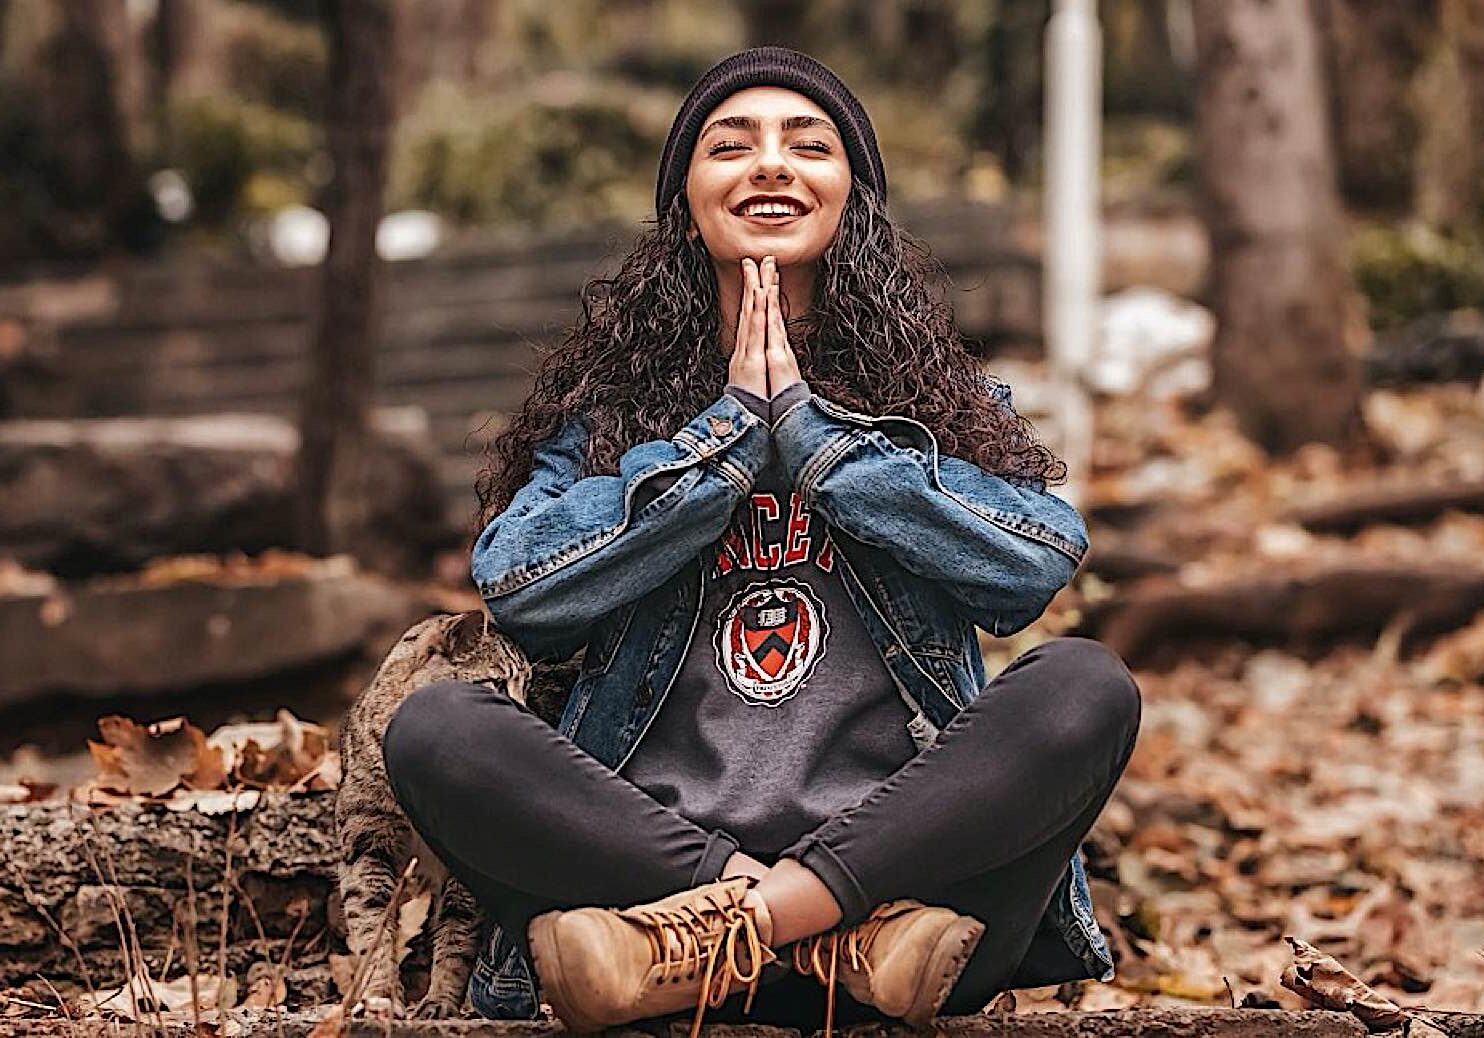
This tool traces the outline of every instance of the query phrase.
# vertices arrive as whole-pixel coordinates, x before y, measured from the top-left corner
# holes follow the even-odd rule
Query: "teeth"
[[[744,208],[744,215],[797,215],[799,210],[789,205],[782,203],[755,203]]]

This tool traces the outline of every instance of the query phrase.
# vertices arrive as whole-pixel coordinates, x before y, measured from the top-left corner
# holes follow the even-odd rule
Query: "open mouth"
[[[806,215],[808,210],[802,203],[794,199],[779,197],[773,198],[761,197],[752,199],[732,210],[732,214],[742,220],[761,226],[782,226],[790,224]]]

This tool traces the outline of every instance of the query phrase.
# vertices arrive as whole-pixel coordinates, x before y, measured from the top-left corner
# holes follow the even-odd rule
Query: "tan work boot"
[[[533,961],[544,994],[568,1030],[587,1033],[696,1006],[690,1038],[697,1036],[706,1007],[720,1006],[732,992],[749,989],[744,1011],[749,1013],[763,966],[779,958],[768,946],[773,925],[761,898],[743,899],[757,878],[738,876],[686,890],[652,903],[620,909],[590,907],[544,913],[533,918],[528,929]]]
[[[927,906],[914,899],[897,899],[877,905],[866,919],[851,928],[830,930],[801,940],[793,945],[793,967],[798,973],[815,977],[828,987],[825,1038],[832,1032],[836,980],[841,981],[854,999],[921,1028],[938,1013],[967,963],[985,929],[983,922],[944,907]]]

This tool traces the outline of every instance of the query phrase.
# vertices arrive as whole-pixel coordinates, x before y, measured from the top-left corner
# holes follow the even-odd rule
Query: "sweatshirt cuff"
[[[724,392],[734,398],[764,422],[769,422],[771,418],[769,401],[736,384],[728,383],[724,388]]]
[[[812,392],[807,382],[800,380],[791,384],[775,395],[769,401],[770,411],[768,419],[770,426],[785,414],[789,408],[800,401],[810,397]]]

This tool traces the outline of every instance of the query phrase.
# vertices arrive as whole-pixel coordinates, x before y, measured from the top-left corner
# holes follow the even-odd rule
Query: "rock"
[[[23,420],[0,422],[0,550],[26,566],[71,578],[134,569],[156,556],[294,546],[291,492],[298,433],[291,421],[269,415],[223,414],[180,418],[117,418],[82,420]],[[377,414],[381,473],[375,529],[380,549],[369,562],[380,572],[421,573],[437,551],[458,537],[446,528],[426,419],[418,408],[385,409]]]
[[[0,597],[0,692],[0,703],[15,702],[56,691],[103,695],[123,691],[157,692],[260,677],[349,654],[381,625],[392,625],[409,610],[405,596],[394,584],[359,572],[347,556],[307,561],[300,575],[276,575],[249,583],[183,579],[155,586],[143,581],[103,578],[70,586],[56,594]]]
[[[934,1022],[933,1033],[948,1038],[1213,1038],[1250,1038],[1256,1034],[1272,1038],[1361,1038],[1367,1033],[1354,1017],[1336,1012],[1209,1009],[1126,1010],[1091,1013],[1043,1013],[996,1016],[985,1015],[941,1018]],[[557,1024],[534,1021],[399,1021],[387,1023],[353,1018],[343,1033],[350,1038],[542,1038],[568,1033]],[[253,1019],[239,1032],[246,1038],[280,1035],[284,1038],[305,1038],[320,1014],[258,1014],[256,1018],[229,1012],[229,1018]],[[800,1031],[753,1024],[714,1024],[701,1029],[706,1038],[800,1038]],[[86,1025],[62,1020],[8,1024],[18,1036],[106,1034],[101,1024],[95,1032]],[[919,1033],[904,1027],[861,1025],[838,1030],[842,1038],[907,1038]],[[676,1038],[688,1033],[688,1025],[672,1023],[667,1031],[633,1027],[605,1032],[612,1038],[636,1038],[657,1033],[662,1038]],[[1466,1023],[1450,1017],[1450,1026],[1477,1027],[1478,1017]],[[165,1033],[183,1036],[189,1033],[189,1023]],[[1450,1033],[1473,1035],[1476,1031],[1455,1029]]]
[[[230,875],[233,894],[227,921],[231,968],[243,970],[264,955],[263,937],[277,962],[303,912],[292,962],[298,969],[286,978],[291,991],[322,999],[327,978],[302,970],[324,964],[325,939],[312,956],[299,953],[316,933],[334,934],[332,904],[337,854],[332,822],[333,794],[264,794],[252,809],[234,815],[179,811],[142,801],[91,809],[63,802],[0,806],[0,924],[0,987],[22,983],[40,973],[61,987],[85,983],[77,959],[47,917],[81,950],[97,988],[123,983],[117,926],[107,897],[112,893],[127,907],[140,945],[157,969],[172,946],[176,921],[187,927],[194,914],[199,948],[214,961],[221,927],[224,879]],[[177,946],[173,958],[178,968],[182,954]]]

